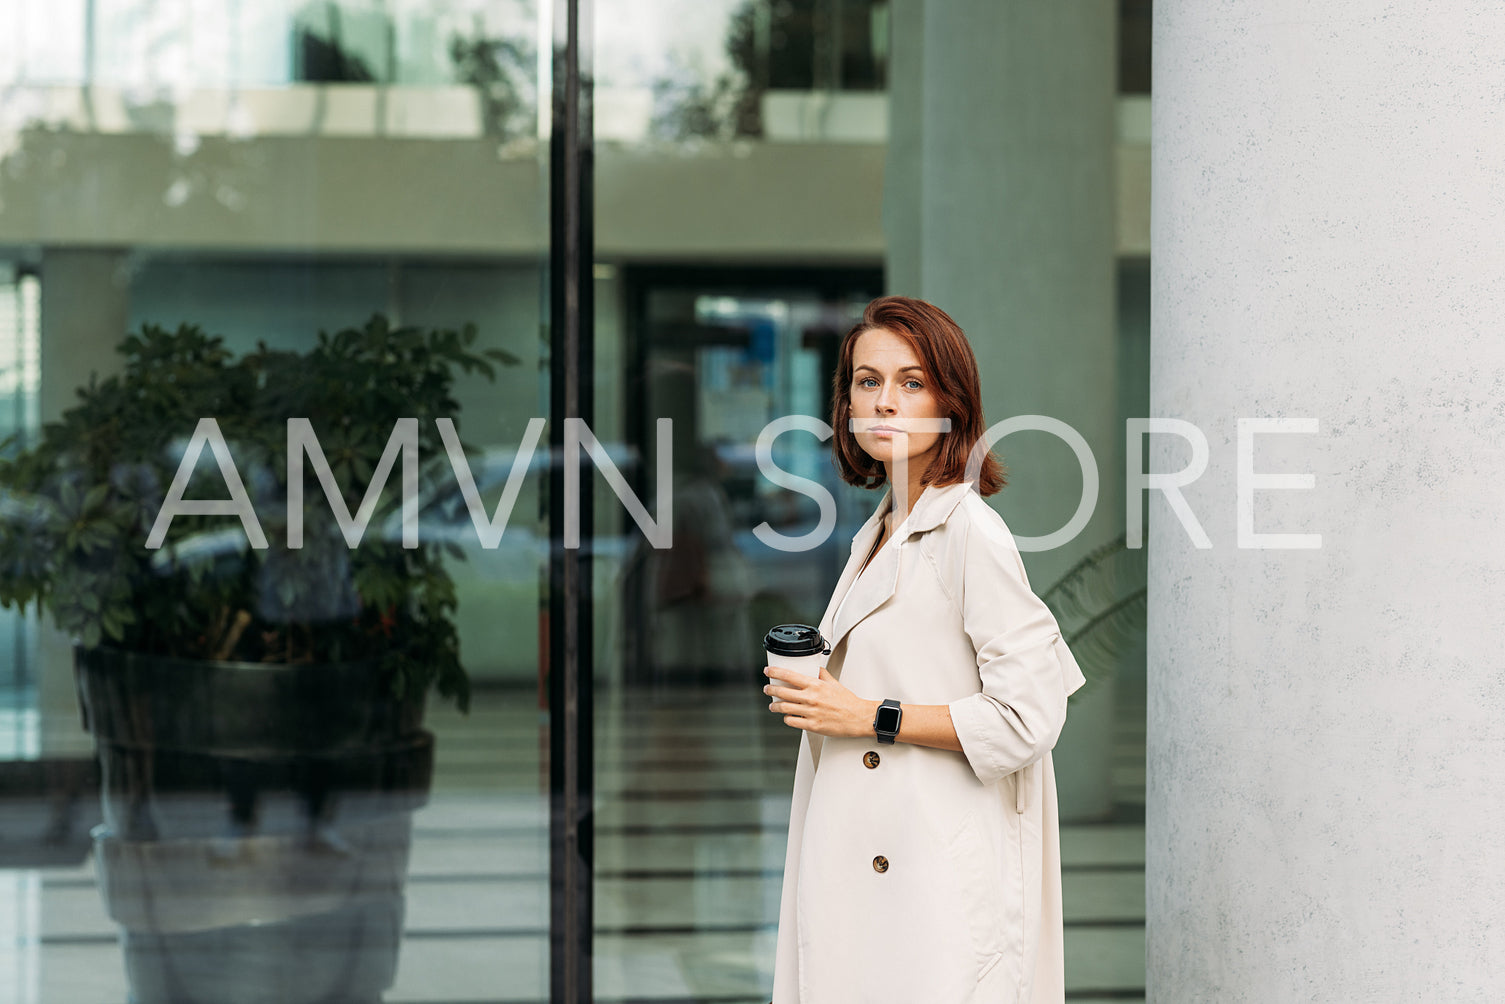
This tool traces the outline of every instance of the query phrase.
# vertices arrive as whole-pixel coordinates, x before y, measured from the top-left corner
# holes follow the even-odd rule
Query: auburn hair
[[[951,420],[950,432],[941,434],[935,451],[922,476],[922,485],[946,485],[965,481],[967,460],[972,446],[981,441],[986,427],[981,402],[980,379],[975,355],[962,329],[945,311],[923,300],[894,295],[873,299],[842,341],[832,389],[833,455],[839,474],[846,483],[876,489],[887,483],[886,468],[863,450],[849,426],[854,345],[859,337],[870,330],[883,329],[905,340],[919,359],[929,388],[943,415]],[[978,472],[977,489],[984,498],[997,492],[1008,482],[1002,461],[989,448]]]

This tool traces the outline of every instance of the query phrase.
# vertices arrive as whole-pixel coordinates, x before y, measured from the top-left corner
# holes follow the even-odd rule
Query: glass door
[[[790,553],[766,545],[753,532],[761,523],[789,537],[812,531],[820,514],[816,499],[776,483],[757,462],[758,441],[779,417],[829,422],[831,378],[840,337],[882,287],[881,181],[885,6],[871,3],[813,4],[599,0],[594,4],[595,396],[597,420],[632,462],[623,479],[664,536],[656,545],[604,478],[596,478],[595,853],[594,995],[596,999],[765,1003],[769,998],[798,733],[766,710],[762,637],[775,623],[817,623],[846,552],[839,548],[867,515],[861,492],[837,482],[826,441],[802,429],[771,438],[772,463],[837,498],[839,524],[816,549]]]
[[[0,1000],[51,1001],[711,1001],[768,1001],[798,733],[766,710],[761,638],[776,623],[816,623],[875,495],[838,482],[824,438],[839,339],[885,285],[885,261],[914,272],[919,192],[890,156],[889,128],[912,128],[915,80],[890,115],[892,4],[880,0],[310,0],[167,5],[141,0],[15,0],[0,10],[0,441],[0,552]],[[1093,949],[1067,958],[1129,960],[1106,982],[1076,960],[1068,986],[1137,988],[1142,922],[1142,807],[1142,712],[1119,701],[1119,737],[1091,766],[1118,829],[1081,821],[1064,831],[1068,936]],[[1147,296],[1124,298],[1127,402],[1147,371]],[[817,526],[821,491],[835,499],[837,523],[814,548],[792,553],[763,543],[758,527],[796,538]],[[932,239],[923,250],[932,276],[966,255]]]
[[[0,437],[25,425],[0,467],[0,597],[47,608],[35,636],[8,610],[0,627],[0,999],[17,1002],[543,1001],[549,995],[548,444],[530,434],[550,414],[549,153],[552,9],[533,0],[181,4],[22,0],[0,14]],[[26,394],[34,395],[45,431],[23,422]]]

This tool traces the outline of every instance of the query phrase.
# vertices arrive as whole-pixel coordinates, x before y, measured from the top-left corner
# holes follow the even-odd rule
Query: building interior
[[[142,877],[155,840],[129,840],[101,794],[142,781],[100,765],[76,687],[77,637],[31,606],[0,609],[0,999],[25,1004],[151,1000],[523,1002],[551,1000],[549,613],[549,458],[527,447],[531,419],[551,414],[551,187],[560,183],[550,139],[557,6],[537,0],[262,0],[185,4],[129,0],[13,0],[0,11],[0,442],[0,461],[36,447],[91,383],[122,373],[126,334],[197,324],[231,355],[302,352],[379,314],[392,329],[475,330],[474,350],[500,350],[494,373],[458,372],[450,391],[475,490],[490,514],[520,472],[501,542],[485,547],[457,480],[426,482],[418,528],[453,583],[452,625],[472,692],[468,713],[430,693],[422,791],[402,814],[400,847],[360,853],[368,828],[354,795],[307,808],[332,877],[395,859],[396,892],[330,940],[310,905],[256,907],[288,924],[273,992],[235,976],[267,965],[218,942],[210,897],[244,928],[263,922],[193,874],[274,850],[270,828],[304,796],[276,785],[155,800],[148,811],[183,822],[184,871]],[[599,1001],[765,1004],[770,995],[797,733],[765,708],[762,636],[775,623],[816,623],[877,494],[841,482],[820,438],[789,432],[771,450],[778,467],[830,492],[836,523],[820,545],[795,553],[767,547],[755,527],[797,537],[822,519],[815,497],[770,482],[758,465],[759,434],[778,415],[829,417],[837,347],[868,301],[887,292],[922,296],[951,310],[977,349],[990,422],[1025,413],[1059,416],[1092,444],[1103,485],[1090,521],[1070,544],[1024,555],[1037,594],[1124,533],[1124,421],[1149,414],[1149,1],[996,5],[945,0],[595,0],[589,7],[591,133],[590,432],[649,513],[672,501],[675,546],[655,549],[607,477],[592,476],[587,659],[594,706],[588,754],[594,763],[592,996]],[[1077,697],[1054,755],[1060,791],[1067,999],[1085,1002],[1145,999],[1145,654],[1142,628],[1096,654],[1103,683]],[[1000,442],[1012,485],[992,501],[1017,535],[1045,535],[1066,521],[1084,484],[1075,454],[1057,439],[1027,431]],[[253,491],[259,463],[227,416],[222,429]],[[165,445],[192,435],[192,424],[146,428]]]

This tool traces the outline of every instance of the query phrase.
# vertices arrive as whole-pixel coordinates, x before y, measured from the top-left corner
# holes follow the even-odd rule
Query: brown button
[[[875,751],[867,751],[863,757],[863,761],[866,767],[870,769],[876,768],[880,762],[880,755]]]
[[[888,859],[880,854],[873,859],[873,866],[875,870],[880,873],[886,872],[888,868]]]

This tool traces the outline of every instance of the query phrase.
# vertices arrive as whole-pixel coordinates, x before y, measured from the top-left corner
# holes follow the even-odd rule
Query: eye
[[[869,377],[858,378],[857,385],[860,387],[866,387],[869,383],[874,382],[874,378]]]
[[[917,378],[910,378],[905,384],[914,384],[917,389],[923,386]]]

